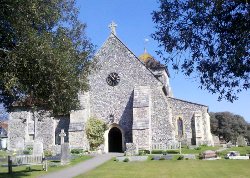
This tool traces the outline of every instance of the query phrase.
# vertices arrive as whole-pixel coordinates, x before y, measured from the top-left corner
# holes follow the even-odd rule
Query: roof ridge
[[[170,99],[178,100],[184,102],[186,102],[192,104],[203,106],[208,107],[207,105],[197,103],[188,101],[185,100],[172,97],[167,97]]]

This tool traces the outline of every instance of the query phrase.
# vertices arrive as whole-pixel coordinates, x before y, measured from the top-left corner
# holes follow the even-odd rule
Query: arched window
[[[178,129],[178,136],[180,139],[183,135],[183,122],[182,118],[179,117],[177,121]]]

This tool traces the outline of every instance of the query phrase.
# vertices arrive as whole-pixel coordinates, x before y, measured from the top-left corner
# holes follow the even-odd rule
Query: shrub
[[[148,160],[153,160],[153,156],[151,155],[149,155],[147,159]]]
[[[201,150],[201,146],[199,146],[197,147],[193,148],[196,150]]]
[[[177,160],[183,160],[184,159],[184,155],[183,157],[182,155],[178,157]]]
[[[72,149],[71,152],[73,154],[82,154],[83,153],[83,149]]]
[[[129,160],[130,159],[126,158],[122,161],[125,162],[129,162]]]
[[[154,154],[162,154],[163,152],[163,150],[152,150],[151,153]]]
[[[201,153],[199,153],[198,159],[203,159],[203,154]]]
[[[179,150],[167,150],[166,153],[171,154],[179,154]]]
[[[53,156],[52,155],[52,151],[48,150],[45,150],[44,152],[44,156],[47,157]]]
[[[31,172],[32,170],[30,166],[28,166],[28,168],[27,166],[25,170],[28,172]]]
[[[91,149],[94,150],[104,142],[104,133],[107,128],[107,126],[104,121],[101,120],[96,118],[89,118],[86,125],[86,133],[90,146]]]
[[[209,145],[205,144],[203,144],[199,146],[203,147],[207,147]]]
[[[143,155],[150,154],[150,151],[148,150],[139,150],[139,155]]]
[[[26,155],[31,155],[32,151],[33,150],[31,150],[25,149],[27,150],[23,150],[23,154]]]

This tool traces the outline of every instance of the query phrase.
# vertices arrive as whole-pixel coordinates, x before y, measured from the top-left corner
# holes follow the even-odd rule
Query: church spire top
[[[109,26],[108,26],[110,29],[112,34],[116,35],[116,29],[117,25],[113,20]]]

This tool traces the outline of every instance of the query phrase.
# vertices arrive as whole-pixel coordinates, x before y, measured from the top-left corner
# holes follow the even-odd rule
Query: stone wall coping
[[[170,97],[168,97],[168,99],[173,100],[175,100],[187,103],[201,106],[209,108],[207,107],[209,106],[201,104],[188,101],[181,99]]]

